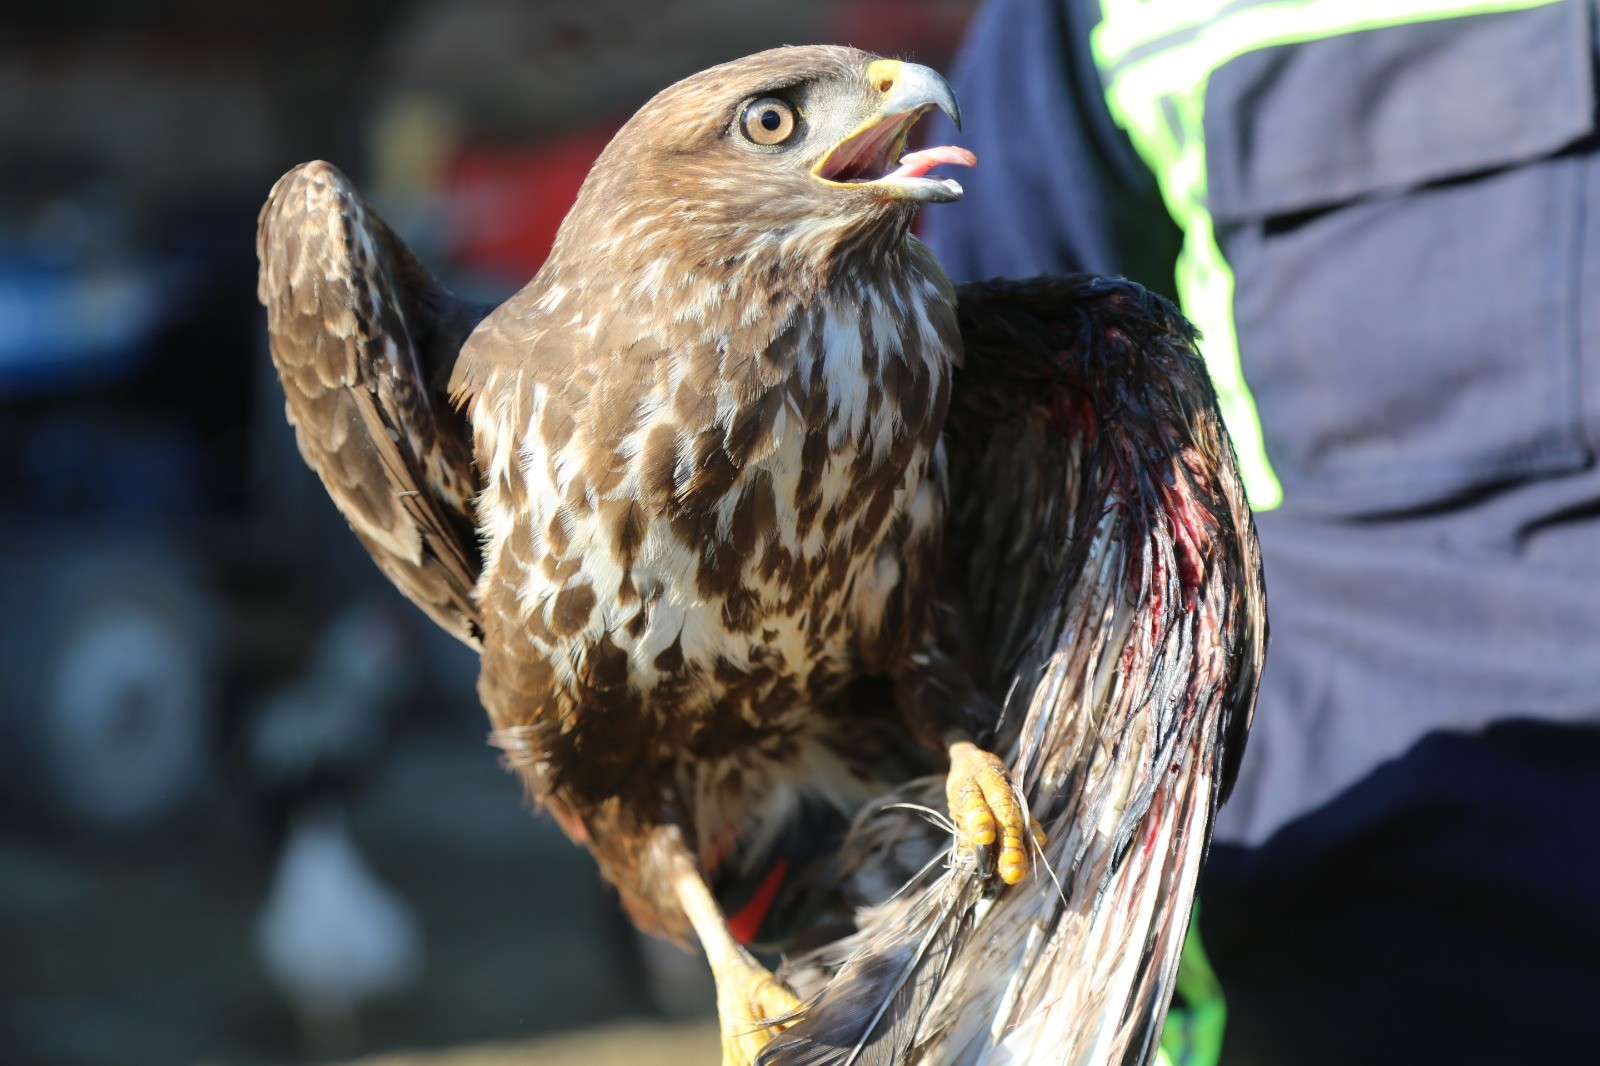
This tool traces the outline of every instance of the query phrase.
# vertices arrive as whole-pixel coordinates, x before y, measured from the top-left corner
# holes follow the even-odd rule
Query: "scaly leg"
[[[997,874],[1005,885],[1015,885],[1027,877],[1031,864],[1029,840],[1044,844],[1044,833],[1019,801],[1005,762],[972,741],[975,734],[991,727],[998,717],[998,711],[979,691],[959,658],[940,652],[935,644],[908,658],[908,667],[895,677],[896,698],[911,728],[926,744],[943,744],[951,760],[946,786],[948,806],[959,844],[975,851],[977,875],[986,879]]]
[[[702,944],[715,979],[724,1066],[750,1066],[766,1043],[787,1025],[767,1021],[776,1018],[794,1019],[803,1006],[794,993],[756,960],[728,931],[725,919],[690,852],[673,829],[672,880],[677,899]]]
[[[950,815],[961,837],[976,850],[979,870],[987,874],[997,839],[998,855],[993,858],[993,869],[1005,884],[1014,885],[1025,879],[1030,869],[1029,837],[1043,845],[1043,831],[1018,801],[1008,770],[1000,758],[965,739],[958,739],[949,744],[951,764],[946,787]]]
[[[1044,843],[1044,833],[1018,798],[1008,769],[1002,759],[978,746],[973,739],[993,729],[1000,717],[998,708],[978,689],[970,669],[971,657],[962,620],[965,614],[956,601],[946,598],[930,604],[925,631],[912,641],[912,648],[893,675],[897,704],[916,737],[931,747],[942,745],[951,757],[946,787],[948,805],[959,847],[970,847],[975,853],[977,875],[985,880],[996,874],[1005,885],[1016,885],[1026,878],[1031,867],[1030,842]]]

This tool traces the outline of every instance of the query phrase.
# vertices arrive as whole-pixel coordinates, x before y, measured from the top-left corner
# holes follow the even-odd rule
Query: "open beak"
[[[961,199],[962,188],[954,179],[925,176],[931,168],[940,164],[975,165],[976,159],[970,151],[954,146],[942,146],[902,155],[908,134],[920,117],[937,106],[960,130],[960,110],[950,85],[939,73],[925,66],[893,60],[875,60],[865,69],[870,91],[882,94],[878,111],[833,147],[813,169],[814,176],[830,185],[869,188],[886,198],[927,202],[947,202]]]

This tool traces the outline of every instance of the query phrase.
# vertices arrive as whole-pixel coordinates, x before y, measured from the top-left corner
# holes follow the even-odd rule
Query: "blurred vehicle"
[[[176,263],[106,252],[95,237],[116,229],[85,204],[61,201],[46,211],[33,244],[0,244],[0,476],[0,598],[7,606],[0,623],[0,762],[5,792],[30,815],[82,830],[147,830],[169,820],[205,777],[228,648],[225,608],[214,594],[204,531],[208,508],[191,475],[203,461],[192,429],[170,411],[124,402],[153,373],[161,340],[196,293]]]
[[[25,231],[0,234],[0,593],[7,610],[0,612],[0,794],[25,821],[106,836],[152,834],[181,821],[196,796],[223,776],[249,806],[267,804],[255,774],[218,773],[267,704],[253,696],[308,670],[324,624],[377,580],[364,561],[339,553],[342,523],[319,501],[314,480],[299,469],[279,399],[257,387],[265,370],[254,297],[253,205],[205,209],[145,221],[138,232],[91,192],[46,203]],[[401,698],[391,691],[378,718],[385,718]]]

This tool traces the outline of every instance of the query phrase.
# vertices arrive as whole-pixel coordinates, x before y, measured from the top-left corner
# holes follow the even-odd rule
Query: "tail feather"
[[[938,876],[928,899],[921,892],[896,898],[879,906],[863,923],[863,931],[826,949],[816,963],[835,971],[821,999],[807,1008],[805,1024],[777,1037],[758,1058],[758,1066],[781,1062],[795,1066],[891,1066],[906,1060],[961,945],[971,927],[972,902],[977,893],[971,880]]]

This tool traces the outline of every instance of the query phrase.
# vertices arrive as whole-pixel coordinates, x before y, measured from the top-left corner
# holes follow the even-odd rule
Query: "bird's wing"
[[[328,163],[308,162],[289,172],[274,186],[258,218],[259,298],[267,309],[271,349],[302,455],[384,573],[437,623],[470,646],[479,647],[482,638],[472,593],[481,565],[472,506],[479,487],[465,418],[445,399],[445,384],[463,341],[489,310],[458,298],[441,287],[355,191],[345,176]]]
[[[1191,328],[1167,302],[1126,281],[1080,276],[963,286],[958,295],[966,362],[955,384],[949,423],[952,561],[960,565],[989,672],[985,685],[1005,709],[997,745],[1048,838],[1034,876],[991,901],[957,859],[933,864],[896,895],[858,914],[859,933],[809,961],[829,979],[805,1017],[768,1046],[763,1063],[1147,1063],[1154,1057],[1216,808],[1225,795],[1242,752],[1266,641],[1264,595],[1253,523]],[[899,805],[862,819],[846,849],[845,869],[902,868],[911,814]],[[924,795],[939,807],[937,782]]]

